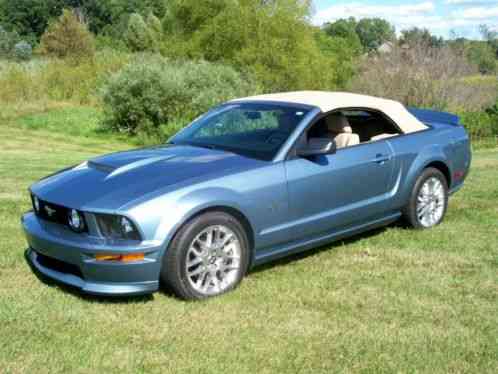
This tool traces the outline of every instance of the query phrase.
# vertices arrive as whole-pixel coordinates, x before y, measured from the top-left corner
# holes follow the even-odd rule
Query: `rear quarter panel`
[[[400,189],[392,203],[394,209],[401,209],[406,203],[417,179],[423,169],[433,162],[441,162],[445,164],[449,170],[450,179],[449,190],[454,191],[460,187],[468,172],[470,165],[470,151],[469,140],[464,128],[460,126],[434,123],[427,130],[397,137],[389,140],[394,152],[396,165],[395,169],[401,179]],[[456,172],[460,172],[463,171],[462,177],[454,178]]]

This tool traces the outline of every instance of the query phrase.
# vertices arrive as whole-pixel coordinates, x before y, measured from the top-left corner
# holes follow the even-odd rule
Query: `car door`
[[[390,197],[390,192],[394,189],[393,172],[393,151],[387,140],[380,140],[337,150],[335,154],[305,158],[295,157],[285,162],[289,201],[290,217],[287,227],[288,238],[300,239],[314,236],[321,233],[326,233],[374,219],[378,216],[382,216],[388,208],[386,202]]]

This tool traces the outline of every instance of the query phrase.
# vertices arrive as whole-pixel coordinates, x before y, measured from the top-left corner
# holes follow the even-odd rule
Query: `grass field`
[[[95,138],[41,131],[28,117],[15,124],[5,121],[0,126],[0,372],[53,373],[133,372],[254,373],[279,372],[361,372],[498,373],[498,149],[475,151],[471,174],[463,190],[451,198],[446,222],[431,231],[412,231],[396,225],[252,271],[235,292],[206,302],[186,303],[162,292],[149,297],[117,300],[85,297],[56,285],[43,283],[31,272],[23,257],[26,245],[18,219],[30,206],[26,189],[37,178],[95,155],[128,147],[124,142],[99,140]]]

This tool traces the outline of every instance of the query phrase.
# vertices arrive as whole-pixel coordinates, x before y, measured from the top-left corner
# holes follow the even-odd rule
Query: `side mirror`
[[[322,155],[332,154],[336,152],[336,146],[335,142],[329,139],[325,138],[310,138],[307,144],[297,149],[297,155],[301,157],[306,157]]]

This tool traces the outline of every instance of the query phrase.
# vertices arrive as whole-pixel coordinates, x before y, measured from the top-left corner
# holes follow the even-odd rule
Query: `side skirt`
[[[252,266],[256,266],[271,261],[301,252],[345,238],[376,228],[384,226],[395,221],[400,218],[402,214],[399,211],[382,218],[348,228],[301,241],[288,243],[266,252],[259,254],[256,253]]]

